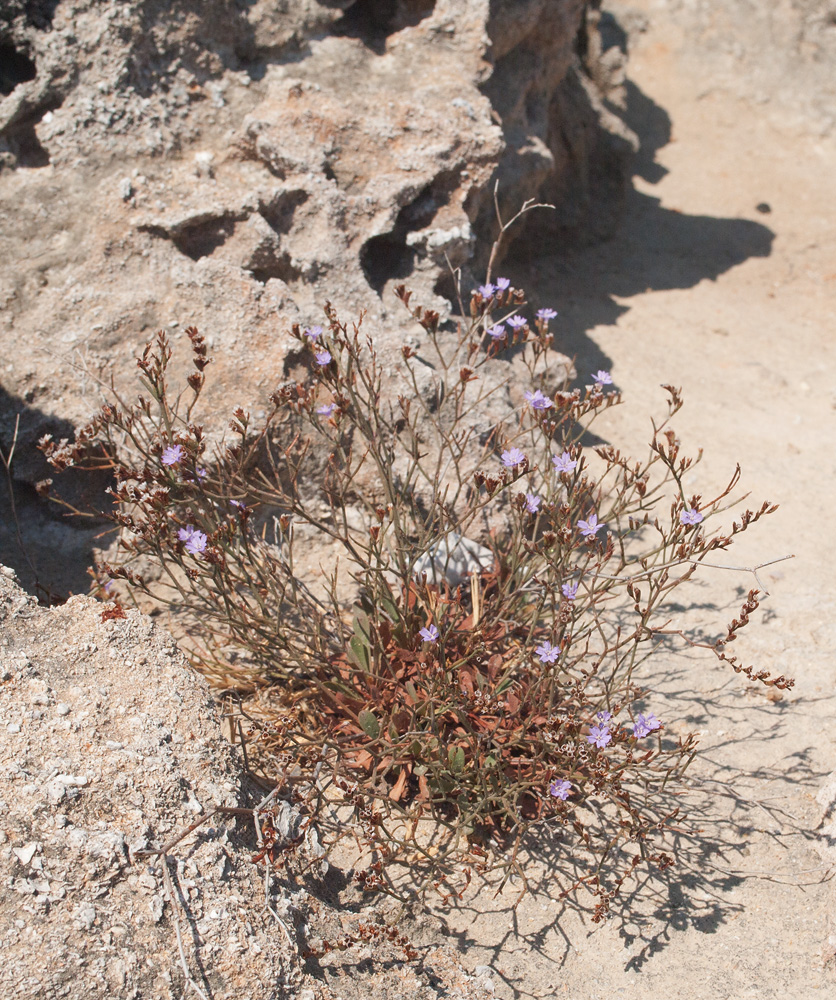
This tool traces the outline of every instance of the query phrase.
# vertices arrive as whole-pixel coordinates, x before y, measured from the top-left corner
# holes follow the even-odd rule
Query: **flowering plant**
[[[682,476],[693,467],[668,423],[681,406],[679,391],[668,385],[668,416],[655,430],[647,457],[635,462],[611,447],[582,448],[581,439],[597,414],[621,402],[608,371],[593,373],[593,384],[570,390],[554,376],[550,307],[525,320],[526,296],[504,278],[475,289],[467,318],[446,329],[436,311],[415,307],[405,286],[397,290],[420,335],[403,346],[394,384],[362,322],[346,325],[329,305],[322,326],[291,330],[306,361],[307,377],[278,387],[261,422],[239,407],[231,414],[231,439],[210,452],[203,428],[195,419],[209,359],[203,336],[189,328],[194,369],[185,392],[173,395],[168,383],[170,341],[160,332],[138,361],[144,393],[133,405],[116,398],[71,443],[41,443],[54,466],[110,463],[119,543],[99,577],[177,614],[192,660],[220,690],[240,695],[251,749],[284,792],[305,803],[324,830],[334,814],[341,818],[331,832],[360,831],[372,861],[356,875],[365,888],[403,893],[390,879],[393,864],[405,865],[418,879],[417,889],[459,890],[473,872],[498,868],[526,879],[517,852],[532,828],[557,827],[568,857],[589,856],[587,869],[566,863],[562,893],[586,885],[598,898],[596,916],[602,915],[629,872],[640,863],[670,864],[669,855],[647,847],[677,815],[662,793],[694,756],[695,736],[671,733],[648,709],[635,669],[660,635],[673,633],[662,605],[712,552],[729,548],[735,535],[775,508],[766,503],[727,530],[713,527],[736,480],[718,497],[686,496]],[[742,667],[725,649],[758,604],[753,590],[740,616],[709,649],[751,678],[782,688],[793,682]],[[508,391],[507,356],[521,358],[528,385],[518,405],[497,418],[499,396]],[[318,574],[312,550],[326,566]]]

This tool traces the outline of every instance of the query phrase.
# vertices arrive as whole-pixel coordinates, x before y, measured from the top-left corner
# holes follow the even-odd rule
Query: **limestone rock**
[[[39,608],[4,572],[0,577],[0,800],[4,819],[0,843],[0,935],[4,958],[2,995],[23,998],[174,997],[186,993],[174,922],[179,917],[192,976],[214,997],[279,998],[301,975],[295,953],[264,906],[264,884],[250,857],[243,829],[227,816],[200,828],[180,844],[168,869],[180,903],[170,898],[160,859],[138,855],[143,848],[161,845],[191,824],[202,809],[241,803],[241,776],[230,746],[224,740],[207,687],[188,667],[169,636],[133,610],[123,619],[102,622],[103,605],[81,596],[52,611]]]

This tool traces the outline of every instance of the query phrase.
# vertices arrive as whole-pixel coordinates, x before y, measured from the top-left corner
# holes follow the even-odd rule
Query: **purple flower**
[[[561,590],[567,601],[574,601],[577,595],[578,587],[578,583],[574,582],[569,583],[565,583],[561,585]]]
[[[177,464],[183,460],[183,448],[180,444],[171,446],[163,450],[161,457],[162,464],[166,466],[172,466]]]
[[[542,502],[542,498],[537,495],[529,492],[526,496],[526,507],[529,513],[534,514],[538,513],[540,506]]]
[[[185,543],[185,550],[194,556],[202,553],[206,550],[208,540],[207,535],[190,525],[178,530],[178,538]]]
[[[584,537],[594,537],[597,533],[604,525],[599,523],[596,514],[592,512],[587,520],[578,520],[578,528]]]
[[[208,540],[206,534],[198,530],[194,530],[186,542],[185,547],[186,551],[193,555],[197,555],[203,553],[206,549]]]
[[[680,521],[683,526],[696,525],[703,521],[703,515],[695,509],[691,509],[689,510],[683,510],[680,514]]]
[[[246,508],[245,504],[239,501],[235,500],[230,500],[230,504],[240,510],[245,510]]]
[[[207,470],[204,468],[196,468],[196,476],[198,480],[202,480],[206,478],[208,474]]]
[[[553,663],[559,658],[560,652],[559,647],[553,646],[547,639],[542,644],[535,649],[535,653],[542,664]]]
[[[508,289],[510,285],[510,279],[504,277],[500,277],[496,279],[496,289],[499,291],[504,291]]]
[[[482,298],[486,300],[491,298],[496,290],[496,286],[490,283],[479,286],[478,291]]]
[[[434,624],[430,624],[428,627],[422,628],[419,632],[419,634],[423,640],[432,643],[436,643],[439,637],[439,632]]]
[[[530,405],[536,410],[544,410],[552,407],[553,405],[551,398],[545,395],[539,389],[533,392],[529,391],[525,391],[525,398]]]
[[[501,459],[504,466],[508,468],[513,468],[525,462],[526,458],[525,454],[518,448],[513,448],[502,452]]]
[[[596,719],[601,723],[605,725],[612,719],[612,713],[606,710],[603,710],[596,713]]]
[[[316,411],[318,415],[322,415],[326,417],[330,417],[336,409],[336,403],[332,402],[333,403],[326,404],[319,406]]]
[[[634,738],[639,739],[645,738],[653,731],[662,727],[660,722],[652,712],[645,715],[639,712],[633,727],[633,734]]]
[[[332,361],[332,356],[329,351],[325,350],[325,351],[315,353],[315,357],[318,364],[324,367],[328,365]]]
[[[571,783],[567,780],[559,780],[555,779],[549,786],[549,791],[551,795],[563,801],[568,799],[571,789]]]
[[[507,323],[512,329],[517,330],[521,329],[527,325],[527,321],[522,317],[518,315],[513,315],[506,320]]]
[[[610,743],[612,738],[610,731],[606,726],[592,726],[587,737],[587,742],[594,745],[600,749],[602,749]]]
[[[537,311],[537,318],[543,321],[548,322],[549,320],[553,319],[558,315],[556,311],[550,308],[544,308]]]
[[[311,328],[305,328],[302,334],[313,342],[315,342],[320,337],[323,331],[321,326],[315,326]]]
[[[603,385],[608,385],[613,384],[613,380],[609,372],[602,370],[601,369],[591,375],[595,382]]]
[[[556,473],[571,473],[577,466],[577,461],[572,459],[569,451],[565,451],[559,456],[553,456],[552,460]]]
[[[497,340],[504,336],[505,332],[505,327],[501,324],[495,324],[487,330],[490,337]]]

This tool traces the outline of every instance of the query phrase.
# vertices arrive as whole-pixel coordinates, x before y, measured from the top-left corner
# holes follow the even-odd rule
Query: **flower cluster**
[[[260,770],[280,776],[293,769],[295,793],[303,797],[325,841],[347,835],[318,804],[344,798],[360,844],[382,860],[413,856],[418,894],[478,871],[506,870],[527,833],[558,827],[568,850],[593,854],[602,908],[610,903],[627,875],[613,846],[620,840],[651,844],[677,812],[668,794],[693,754],[693,737],[644,740],[663,726],[652,712],[633,713],[645,694],[643,655],[658,634],[671,635],[669,598],[711,551],[723,549],[772,507],[749,513],[727,533],[714,529],[726,497],[684,496],[694,468],[669,425],[682,401],[670,386],[667,417],[655,424],[649,452],[637,461],[585,434],[596,417],[621,402],[609,371],[592,372],[593,384],[573,387],[555,373],[549,324],[558,314],[546,306],[532,314],[523,291],[501,276],[474,289],[467,315],[447,325],[436,311],[413,305],[406,287],[395,290],[416,329],[396,360],[378,358],[374,337],[327,306],[322,324],[291,328],[308,361],[298,382],[284,382],[273,391],[263,422],[239,407],[230,414],[231,437],[210,454],[197,416],[208,358],[203,337],[190,329],[194,369],[181,393],[169,389],[170,344],[162,332],[138,361],[149,397],[128,408],[116,400],[79,433],[76,443],[43,443],[55,466],[111,463],[118,553],[99,575],[178,615],[178,631],[189,633],[192,659],[220,692],[273,691],[245,721]],[[739,617],[713,648],[716,655],[753,679],[789,685],[739,665],[726,649],[758,605],[751,594]],[[529,373],[506,394],[523,402],[497,421],[495,388],[511,371]],[[431,856],[418,844],[426,822],[438,823],[439,851]],[[432,392],[421,382],[432,362]]]

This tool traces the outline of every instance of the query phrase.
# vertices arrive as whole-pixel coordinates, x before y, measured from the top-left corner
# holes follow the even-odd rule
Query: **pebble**
[[[8,723],[6,728],[8,733],[13,734],[19,734],[21,730],[20,724],[14,723]]]
[[[60,716],[65,716],[69,714],[71,710],[69,704],[61,702],[56,705],[56,713]]]

